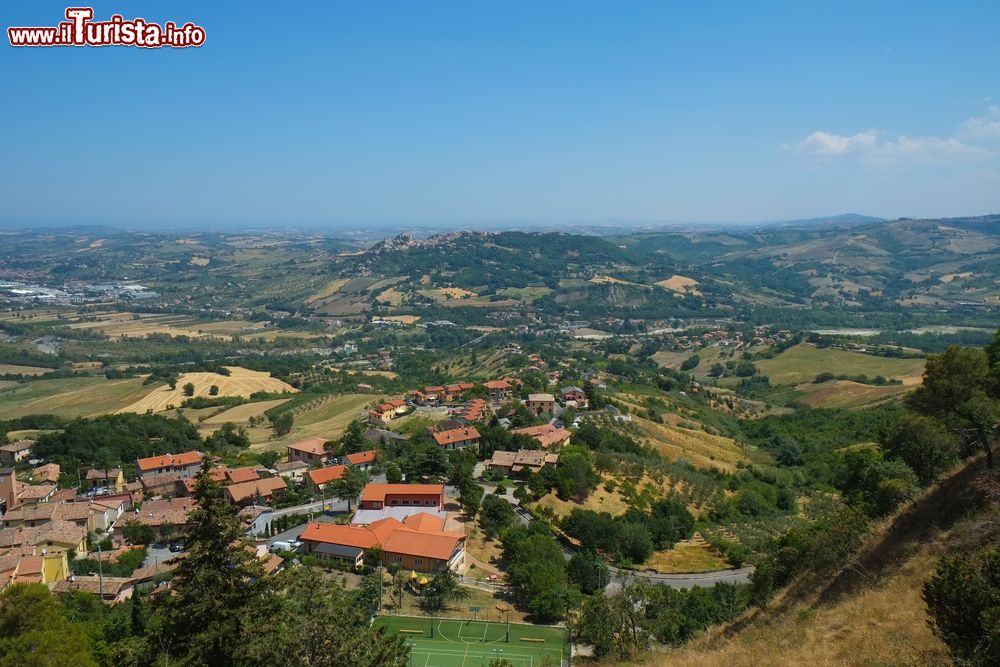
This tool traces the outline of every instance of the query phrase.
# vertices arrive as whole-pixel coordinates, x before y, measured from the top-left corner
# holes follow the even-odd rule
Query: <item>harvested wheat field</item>
[[[659,281],[655,283],[656,285],[673,292],[681,294],[690,294],[700,296],[701,292],[698,289],[699,282],[691,278],[679,275],[673,275],[671,278]]]
[[[297,392],[297,390],[281,380],[271,377],[268,373],[248,370],[240,367],[226,367],[232,372],[230,376],[206,372],[182,373],[173,391],[167,385],[155,389],[142,399],[119,411],[144,413],[148,411],[157,412],[169,409],[169,406],[179,407],[186,398],[183,388],[187,383],[194,384],[194,397],[209,397],[210,387],[214,385],[219,388],[218,396],[238,396],[247,397],[256,392]]]
[[[712,467],[725,471],[732,471],[737,463],[748,458],[733,439],[723,436],[710,434],[698,429],[685,428],[667,423],[661,424],[633,416],[633,423],[638,427],[645,442],[653,447],[668,460],[686,459],[697,467]]]
[[[393,321],[408,325],[414,324],[420,320],[421,316],[411,315],[391,315],[380,318],[386,321]]]
[[[13,374],[18,374],[26,376],[31,376],[40,375],[55,370],[50,368],[23,365],[7,364],[0,364],[0,375]]]

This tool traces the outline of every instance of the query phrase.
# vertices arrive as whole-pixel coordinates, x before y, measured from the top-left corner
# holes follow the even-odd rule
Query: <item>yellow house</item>
[[[125,482],[122,470],[117,468],[110,468],[106,470],[100,469],[91,469],[87,471],[84,483],[85,489],[107,488],[114,493],[121,493],[124,487]]]

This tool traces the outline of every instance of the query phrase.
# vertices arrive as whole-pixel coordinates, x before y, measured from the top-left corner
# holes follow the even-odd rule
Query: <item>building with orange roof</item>
[[[136,464],[138,476],[140,480],[156,475],[167,473],[178,473],[181,478],[192,477],[196,475],[201,465],[204,454],[196,450],[186,452],[174,455],[169,454],[137,459]]]
[[[330,453],[326,451],[325,447],[326,439],[321,437],[314,437],[291,444],[286,447],[289,462],[302,461],[310,465],[325,465],[331,457]]]
[[[479,422],[484,420],[487,403],[484,399],[474,399],[467,404],[461,416],[464,419],[469,422]]]
[[[378,454],[376,450],[367,450],[346,455],[344,458],[346,464],[364,470],[370,468],[376,461]]]
[[[461,428],[455,428],[442,431],[436,431],[431,434],[434,440],[439,446],[449,450],[460,449],[473,446],[478,446],[481,436],[479,432],[473,427],[465,427]]]
[[[37,467],[32,472],[32,480],[37,483],[58,483],[59,477],[61,473],[60,465],[56,463],[48,463]]]
[[[258,497],[266,503],[270,502],[274,497],[278,496],[286,490],[287,486],[284,479],[280,477],[275,477],[244,482],[227,486],[223,490],[224,496],[229,503],[240,506],[254,502]]]
[[[343,478],[347,465],[334,465],[307,471],[304,477],[309,485],[317,489],[323,489],[328,484],[333,481]]]
[[[557,448],[570,444],[571,433],[567,430],[563,428],[558,428],[550,424],[542,424],[544,425],[512,429],[511,433],[526,435],[536,440],[543,449]]]
[[[448,568],[460,570],[465,562],[465,535],[441,531],[444,523],[435,517],[416,514],[405,523],[393,518],[382,519],[367,526],[347,525],[314,522],[307,525],[300,538],[305,545],[307,553],[315,557],[345,560],[357,566],[362,564],[367,552],[376,548],[382,549],[382,565],[396,564],[399,568],[423,572],[438,572]]]
[[[513,387],[507,380],[492,380],[483,383],[483,387],[488,391],[491,400],[498,402],[504,401],[510,398]]]
[[[363,509],[380,509],[384,507],[405,506],[412,506],[429,507],[435,509],[442,509],[444,504],[444,484],[403,484],[369,483],[363,489],[359,503],[359,507]]]

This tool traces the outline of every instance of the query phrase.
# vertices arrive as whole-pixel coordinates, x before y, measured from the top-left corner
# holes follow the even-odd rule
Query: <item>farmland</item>
[[[901,379],[907,384],[917,383],[923,371],[924,360],[919,358],[900,358],[884,357],[835,349],[826,349],[807,344],[800,344],[786,350],[772,359],[763,359],[755,362],[760,372],[771,379],[772,384],[797,384],[813,380],[820,373],[829,372],[837,375],[844,374],[849,376],[866,375],[870,378],[878,376]]]
[[[37,380],[0,389],[0,420],[32,414],[53,414],[61,417],[72,418],[83,416],[92,416],[119,411],[139,399],[149,388],[142,385],[143,378],[108,380],[103,377],[79,377],[47,380]]]
[[[185,399],[184,386],[189,383],[194,385],[193,397],[210,397],[210,387],[217,386],[219,396],[229,396],[248,397],[255,392],[281,393],[298,391],[286,383],[271,377],[266,373],[235,367],[228,367],[231,374],[227,376],[216,373],[202,372],[185,373],[181,375],[174,389],[164,386],[154,389],[141,399],[118,411],[144,413],[148,411],[157,412],[181,405]]]

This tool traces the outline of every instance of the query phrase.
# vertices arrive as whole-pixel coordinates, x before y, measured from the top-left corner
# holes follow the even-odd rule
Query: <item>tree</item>
[[[340,479],[333,480],[329,486],[332,495],[342,500],[347,500],[348,504],[348,511],[351,512],[351,502],[359,496],[368,480],[368,474],[360,469],[349,465]]]
[[[152,645],[168,646],[170,655],[184,664],[200,667],[240,664],[243,639],[266,623],[276,596],[269,595],[270,581],[264,577],[261,565],[253,551],[244,548],[242,528],[235,509],[224,501],[219,487],[211,478],[207,457],[196,477],[194,495],[196,506],[188,518],[186,537],[187,556],[178,565],[171,583],[171,595],[157,596],[157,605],[162,621]]]
[[[681,363],[680,368],[681,371],[689,371],[694,369],[700,364],[701,360],[700,355],[694,354],[687,358]]]
[[[640,581],[624,587],[618,595],[610,597],[600,593],[585,600],[582,607],[579,625],[580,634],[593,644],[595,657],[613,656],[618,660],[632,661],[650,647],[652,638],[645,610],[652,592],[650,585]]]
[[[0,667],[23,667],[28,664],[55,667],[96,667],[97,663],[92,652],[92,642],[82,625],[71,624],[62,613],[59,603],[43,584],[13,584],[0,593]]]
[[[195,391],[195,387],[193,383],[189,382],[183,386],[183,392],[186,397],[192,397]]]
[[[490,493],[482,499],[479,519],[480,525],[488,539],[492,539],[498,536],[506,529],[514,524],[516,518],[514,510],[510,503],[505,499]]]
[[[568,602],[566,586],[567,582],[566,565],[559,545],[543,525],[535,521],[527,527],[514,526],[504,534],[502,557],[507,567],[507,574],[516,602],[522,605],[538,622],[549,623],[564,618]]]
[[[592,594],[603,589],[609,581],[609,568],[597,552],[592,549],[585,549],[574,553],[567,566],[567,572],[570,580],[577,584],[583,593]]]
[[[975,667],[1000,664],[1000,549],[993,547],[976,553],[943,558],[931,578],[923,585],[923,596],[931,617],[930,624],[934,631],[948,646],[957,664]]]
[[[402,637],[388,634],[381,628],[370,623],[369,605],[361,588],[351,591],[312,568],[300,566],[281,573],[275,583],[278,595],[272,595],[273,603],[269,616],[261,619],[255,634],[241,638],[243,643],[241,665],[272,665],[276,667],[293,667],[301,665],[312,667],[407,667],[409,652]]]
[[[130,607],[130,628],[133,635],[142,637],[145,634],[147,625],[146,611],[144,606],[142,593],[140,588],[134,586]]]
[[[360,420],[353,420],[350,423],[340,441],[341,450],[343,454],[350,454],[363,451],[368,449],[368,443],[364,436],[365,430]]]
[[[122,523],[122,536],[131,544],[136,545],[138,544],[147,545],[153,542],[155,538],[155,533],[151,526],[139,523],[137,520],[126,518]]]
[[[959,437],[948,431],[943,422],[936,418],[911,412],[903,416],[893,430],[883,438],[882,445],[890,455],[901,460],[914,470],[922,485],[928,485],[957,462],[960,443]]]
[[[399,465],[395,462],[389,462],[386,466],[385,473],[387,483],[400,483],[402,480],[402,472]]]
[[[291,411],[285,411],[269,417],[275,436],[280,437],[288,434],[292,429],[294,422],[294,417]]]
[[[420,599],[420,606],[422,610],[433,613],[438,612],[445,608],[449,602],[467,599],[470,595],[470,591],[459,584],[456,574],[450,569],[446,569],[431,580]]]
[[[577,502],[583,502],[599,480],[591,460],[590,454],[585,448],[574,446],[563,448],[556,466],[556,474],[558,495],[565,500],[573,500]]]
[[[484,493],[483,488],[478,484],[474,482],[462,486],[460,493],[460,502],[464,510],[469,517],[474,519],[480,508]]]
[[[216,385],[211,385],[209,389],[209,395],[212,396],[217,396],[219,393],[219,387]]]

